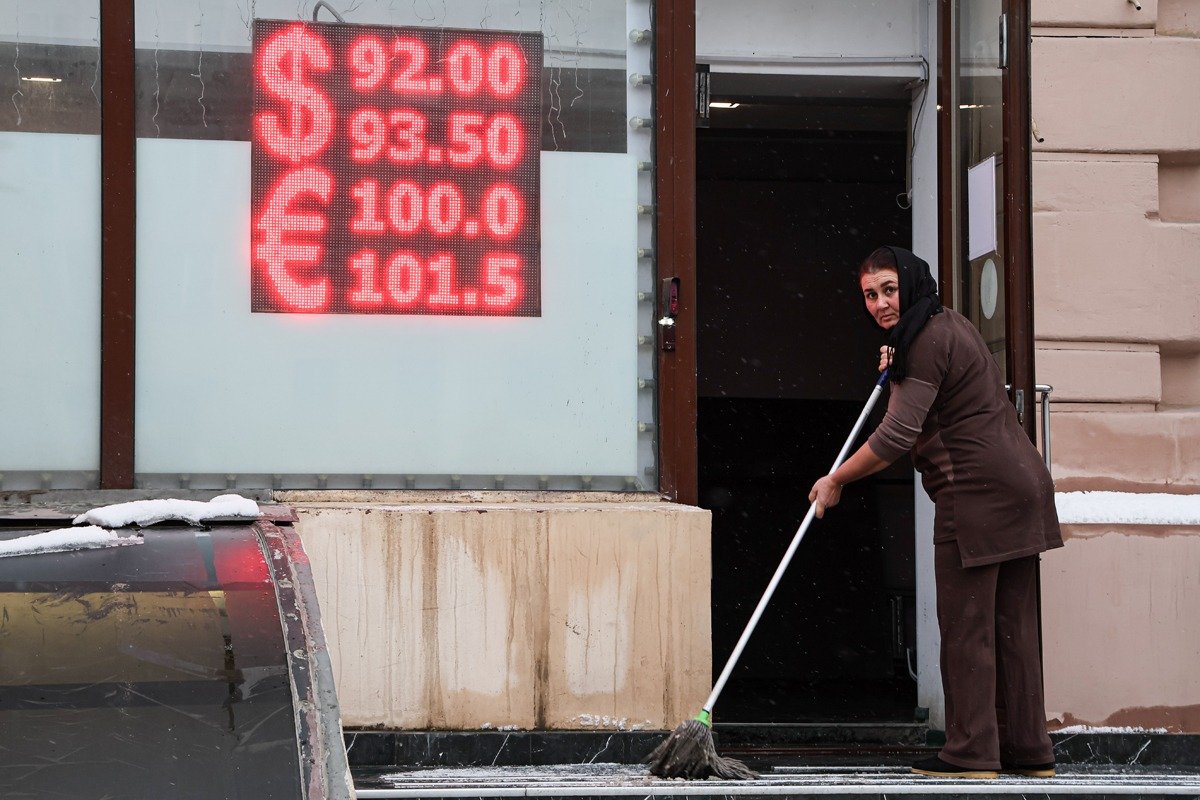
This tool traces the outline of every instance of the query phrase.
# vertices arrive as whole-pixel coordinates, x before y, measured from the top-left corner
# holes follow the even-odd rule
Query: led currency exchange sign
[[[254,25],[254,70],[252,153],[252,311],[267,312],[540,316],[539,154],[542,34],[257,20]]]

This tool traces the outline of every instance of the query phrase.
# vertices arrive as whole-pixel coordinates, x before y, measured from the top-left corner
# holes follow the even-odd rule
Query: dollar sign
[[[294,25],[269,40],[262,50],[257,72],[266,92],[288,103],[287,124],[283,124],[280,114],[265,112],[256,116],[255,125],[259,139],[269,152],[294,162],[309,158],[324,149],[331,139],[334,129],[334,115],[330,102],[322,92],[304,82],[306,64],[316,71],[327,71],[331,65],[330,51],[324,39],[311,33],[302,25]]]

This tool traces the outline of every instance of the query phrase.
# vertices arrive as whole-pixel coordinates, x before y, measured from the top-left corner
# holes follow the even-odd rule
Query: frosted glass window
[[[630,116],[651,117],[652,88],[627,79],[651,71],[651,42],[632,42],[629,30],[650,28],[649,4],[506,1],[407,3],[374,2],[332,3],[350,24],[541,32],[544,43],[540,129],[529,137],[540,152],[540,314],[536,316],[251,313],[251,17],[311,21],[313,3],[137,0],[138,172],[136,468],[139,484],[154,487],[655,489],[652,271],[650,216],[637,213],[652,204],[652,130],[629,125]]]
[[[99,37],[97,0],[17,0],[0,4],[0,176],[0,370],[7,390],[0,394],[0,489],[89,488],[97,484],[99,459],[100,308],[100,254]]]

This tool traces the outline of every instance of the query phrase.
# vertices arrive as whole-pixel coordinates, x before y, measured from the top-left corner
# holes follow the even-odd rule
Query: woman
[[[942,676],[946,705],[946,743],[939,754],[914,764],[913,772],[942,777],[996,778],[999,769],[1033,777],[1054,776],[1054,754],[1046,731],[1039,648],[1036,589],[1037,553],[1063,545],[1054,504],[1053,484],[1043,461],[1018,422],[998,368],[977,329],[962,315],[942,307],[927,263],[901,247],[881,247],[860,266],[859,279],[868,313],[889,335],[889,345],[881,348],[881,369],[888,367],[891,393],[885,418],[866,443],[834,472],[816,482],[809,495],[819,517],[839,502],[842,486],[881,470],[910,450],[926,491],[935,503],[934,549]]]

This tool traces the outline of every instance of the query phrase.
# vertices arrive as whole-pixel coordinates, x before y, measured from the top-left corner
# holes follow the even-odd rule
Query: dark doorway
[[[698,418],[700,504],[713,513],[713,630],[714,676],[720,671],[808,507],[807,491],[816,478],[827,472],[876,380],[877,353],[884,337],[865,316],[855,278],[856,265],[874,246],[911,242],[911,213],[905,208],[908,102],[900,97],[856,99],[826,84],[823,98],[720,96],[714,79],[714,97],[740,102],[737,109],[714,109],[712,127],[697,131]],[[877,476],[846,489],[841,505],[812,526],[721,698],[717,716],[722,723],[912,722],[917,692],[907,664],[915,661],[912,467],[904,459]]]

